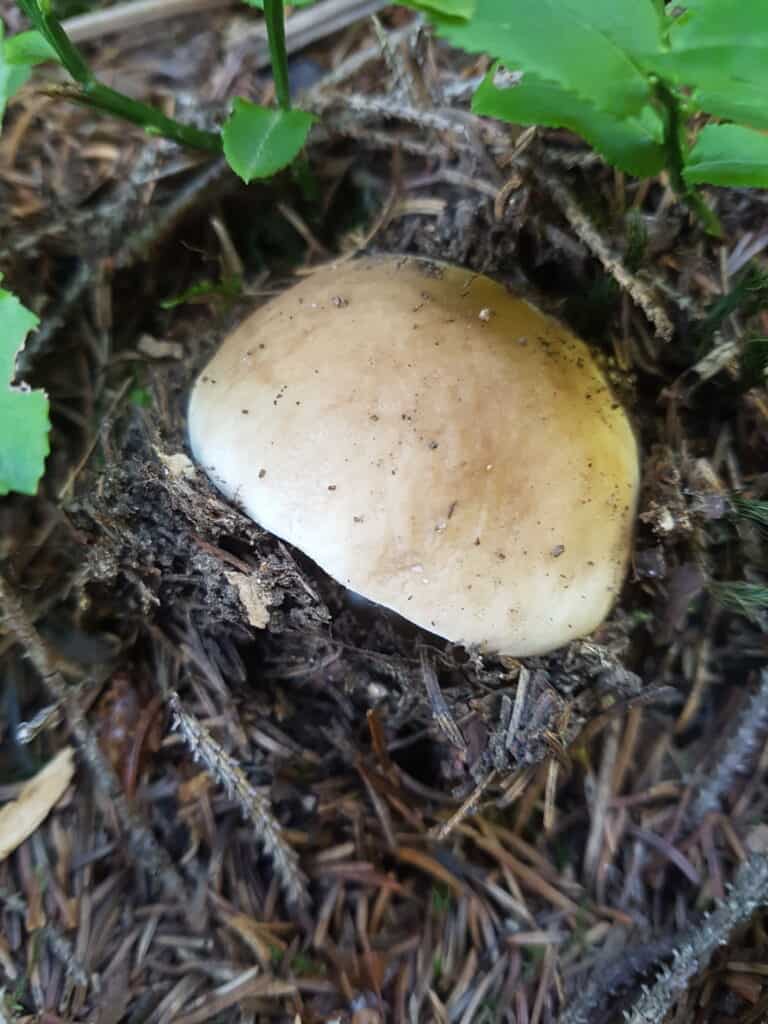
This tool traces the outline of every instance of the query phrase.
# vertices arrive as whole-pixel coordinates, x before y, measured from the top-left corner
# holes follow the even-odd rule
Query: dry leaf
[[[4,859],[35,831],[65,792],[74,774],[74,751],[72,747],[66,747],[24,785],[17,799],[0,808],[0,861]]]

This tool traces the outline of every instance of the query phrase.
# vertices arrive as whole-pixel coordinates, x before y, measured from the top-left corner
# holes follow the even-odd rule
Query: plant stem
[[[48,12],[43,10],[35,0],[18,0],[21,6],[36,28],[55,50],[62,64],[76,82],[83,86],[94,80],[93,76],[87,64],[77,48],[72,44],[65,32],[56,18]]]
[[[264,12],[267,30],[270,55],[276,95],[279,106],[284,110],[291,110],[290,90],[288,78],[287,55],[285,31],[284,5],[282,0],[264,0]]]
[[[685,154],[686,149],[685,126],[682,120],[679,99],[666,83],[660,80],[655,87],[655,96],[662,110],[664,126],[664,146],[666,154],[666,163],[673,189],[697,216],[708,233],[717,237],[722,237],[723,231],[718,217],[705,202],[697,190],[688,185],[684,178]]]
[[[144,128],[148,134],[161,136],[188,147],[217,154],[222,151],[221,139],[217,133],[208,132],[167,117],[156,108],[118,92],[93,79],[88,86],[67,85],[53,86],[41,90],[44,94],[57,98],[64,99],[102,111]]]
[[[221,141],[218,134],[205,131],[170,118],[153,106],[134,99],[105,86],[96,79],[77,47],[73,44],[56,18],[44,8],[40,0],[17,0],[34,26],[55,50],[62,64],[78,85],[51,88],[48,92],[101,110],[143,127],[150,133],[160,135],[183,145],[215,153],[221,152]]]
[[[284,5],[283,0],[264,0],[264,10],[271,64],[276,96],[279,107],[287,112],[291,108],[290,88],[288,78],[288,65],[285,28]],[[312,175],[305,155],[299,155],[292,166],[295,178],[301,189],[305,199],[315,199],[317,195],[317,187]]]

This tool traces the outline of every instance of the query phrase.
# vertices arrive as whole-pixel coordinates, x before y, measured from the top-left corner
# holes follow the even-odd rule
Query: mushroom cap
[[[639,458],[633,430],[586,345],[561,324],[489,278],[419,258],[389,257],[363,259],[320,269],[254,312],[228,337],[195,384],[188,409],[192,453],[219,489],[266,529],[301,549],[339,582],[440,636],[485,650],[519,656],[547,652],[596,629],[611,607],[626,570],[638,488]]]

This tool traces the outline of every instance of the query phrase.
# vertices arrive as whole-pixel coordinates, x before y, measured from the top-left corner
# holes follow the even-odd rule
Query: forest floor
[[[565,131],[516,129],[472,116],[468,99],[486,65],[436,44],[408,11],[383,9],[378,34],[369,18],[334,30],[291,58],[298,103],[320,115],[307,155],[320,194],[307,201],[290,173],[246,188],[225,166],[58,99],[37,75],[11,102],[0,142],[0,259],[5,281],[42,320],[21,359],[26,380],[51,394],[52,450],[39,496],[0,502],[1,626],[0,799],[6,800],[68,743],[76,752],[75,779],[46,821],[0,865],[0,1015],[18,1021],[154,1024],[214,1021],[373,1024],[612,1024],[619,1021],[757,1024],[768,1019],[768,640],[768,460],[766,195],[745,190],[711,190],[726,237],[707,237],[661,180],[636,181],[614,172]],[[312,563],[226,504],[188,459],[184,408],[192,380],[230,326],[304,269],[362,251],[421,253],[487,273],[534,298],[589,340],[611,365],[642,445],[643,485],[630,573],[618,604],[597,634],[548,656],[519,660],[484,657],[438,640],[375,608],[360,607]],[[217,121],[234,94],[269,101],[272,90],[255,12],[222,7],[98,37],[85,46],[103,80],[205,126]],[[3,3],[7,32],[23,27],[14,5]]]

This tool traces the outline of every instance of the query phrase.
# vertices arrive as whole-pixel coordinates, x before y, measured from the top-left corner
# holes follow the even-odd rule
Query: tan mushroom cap
[[[516,656],[546,652],[594,630],[605,617],[618,593],[626,567],[638,487],[638,451],[632,429],[585,344],[563,326],[491,280],[462,269],[413,258],[383,256],[319,270],[256,311],[229,336],[196,383],[189,406],[189,432],[193,454],[219,488],[265,528],[298,547],[344,585],[450,640]]]

